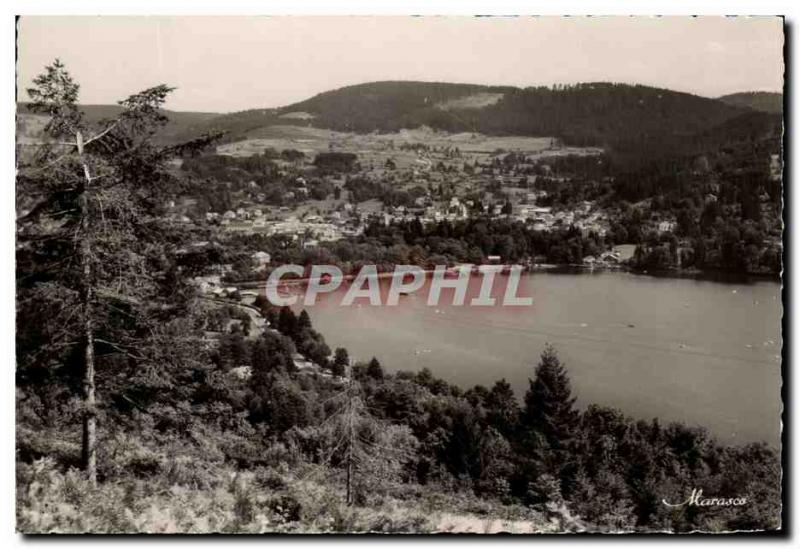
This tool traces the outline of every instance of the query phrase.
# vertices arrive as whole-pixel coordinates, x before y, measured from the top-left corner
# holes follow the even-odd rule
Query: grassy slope
[[[499,532],[540,533],[580,529],[583,525],[576,521],[564,507],[538,511],[518,505],[507,505],[443,487],[396,484],[371,493],[367,502],[351,506],[344,504],[343,471],[310,464],[281,465],[240,473],[231,467],[213,463],[199,463],[187,457],[179,457],[164,465],[165,474],[145,479],[130,478],[102,483],[95,489],[90,488],[78,470],[59,472],[50,458],[19,466],[17,529],[24,533],[365,533],[495,533]]]

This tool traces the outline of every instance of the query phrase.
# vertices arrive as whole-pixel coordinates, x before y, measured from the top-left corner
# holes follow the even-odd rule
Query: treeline
[[[362,235],[306,247],[284,235],[230,235],[225,242],[224,249],[216,247],[184,255],[181,262],[198,273],[215,262],[223,260],[236,265],[243,275],[232,278],[245,281],[252,274],[247,267],[249,254],[254,250],[262,250],[271,254],[273,265],[292,263],[302,265],[324,264],[337,265],[347,272],[355,272],[364,264],[376,264],[380,270],[391,270],[395,265],[410,264],[431,268],[436,265],[462,263],[480,264],[487,262],[489,256],[496,255],[505,263],[533,261],[561,265],[580,264],[585,256],[599,254],[607,249],[605,240],[593,233],[585,234],[573,226],[551,231],[535,231],[528,224],[508,219],[471,218],[453,222],[445,221],[424,225],[418,219],[385,225],[379,220],[369,222]]]

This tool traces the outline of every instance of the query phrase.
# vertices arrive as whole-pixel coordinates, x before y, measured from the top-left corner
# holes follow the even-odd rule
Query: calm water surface
[[[425,294],[403,296],[398,307],[374,307],[361,300],[351,307],[339,306],[344,290],[318,298],[317,305],[307,308],[316,329],[322,333],[331,347],[344,346],[360,361],[376,356],[388,371],[430,369],[436,375],[465,388],[478,384],[490,385],[496,380],[505,377],[522,397],[546,341],[554,344],[567,368],[580,406],[592,403],[617,407],[635,418],[673,420],[707,426],[722,442],[739,443],[761,440],[778,446],[780,437],[781,289],[778,282],[762,281],[735,284],[689,279],[647,277],[621,272],[602,272],[593,274],[535,273],[523,276],[525,294],[535,297],[532,307],[475,307],[427,306]]]

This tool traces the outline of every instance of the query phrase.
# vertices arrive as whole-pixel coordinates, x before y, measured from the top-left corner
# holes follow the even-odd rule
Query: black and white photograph
[[[786,534],[787,525],[787,239],[786,64],[791,24],[781,15],[624,16],[314,15],[36,15],[14,17],[14,108],[5,121],[13,138],[13,209],[3,216],[15,256],[8,259],[8,339],[15,339],[5,384],[13,388],[13,430],[3,452],[13,464],[13,528],[22,538],[43,534],[510,534],[514,535],[583,534]]]

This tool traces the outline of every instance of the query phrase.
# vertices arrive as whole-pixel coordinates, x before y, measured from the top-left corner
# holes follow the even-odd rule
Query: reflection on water
[[[768,280],[749,283],[642,276],[619,272],[573,274],[560,272],[526,274],[520,290],[535,299],[532,307],[481,307],[427,306],[425,291],[402,297],[398,307],[373,307],[361,301],[350,307],[340,307],[343,290],[320,296],[315,306],[307,308],[316,327],[325,337],[331,347],[346,346],[355,358],[366,360],[375,355],[388,371],[429,367],[435,374],[466,388],[478,383],[487,385],[504,376],[522,397],[545,341],[554,343],[567,367],[580,405],[591,403],[618,407],[631,416],[646,419],[676,420],[707,426],[724,442],[764,441],[779,444],[781,324],[782,307],[779,284]]]

